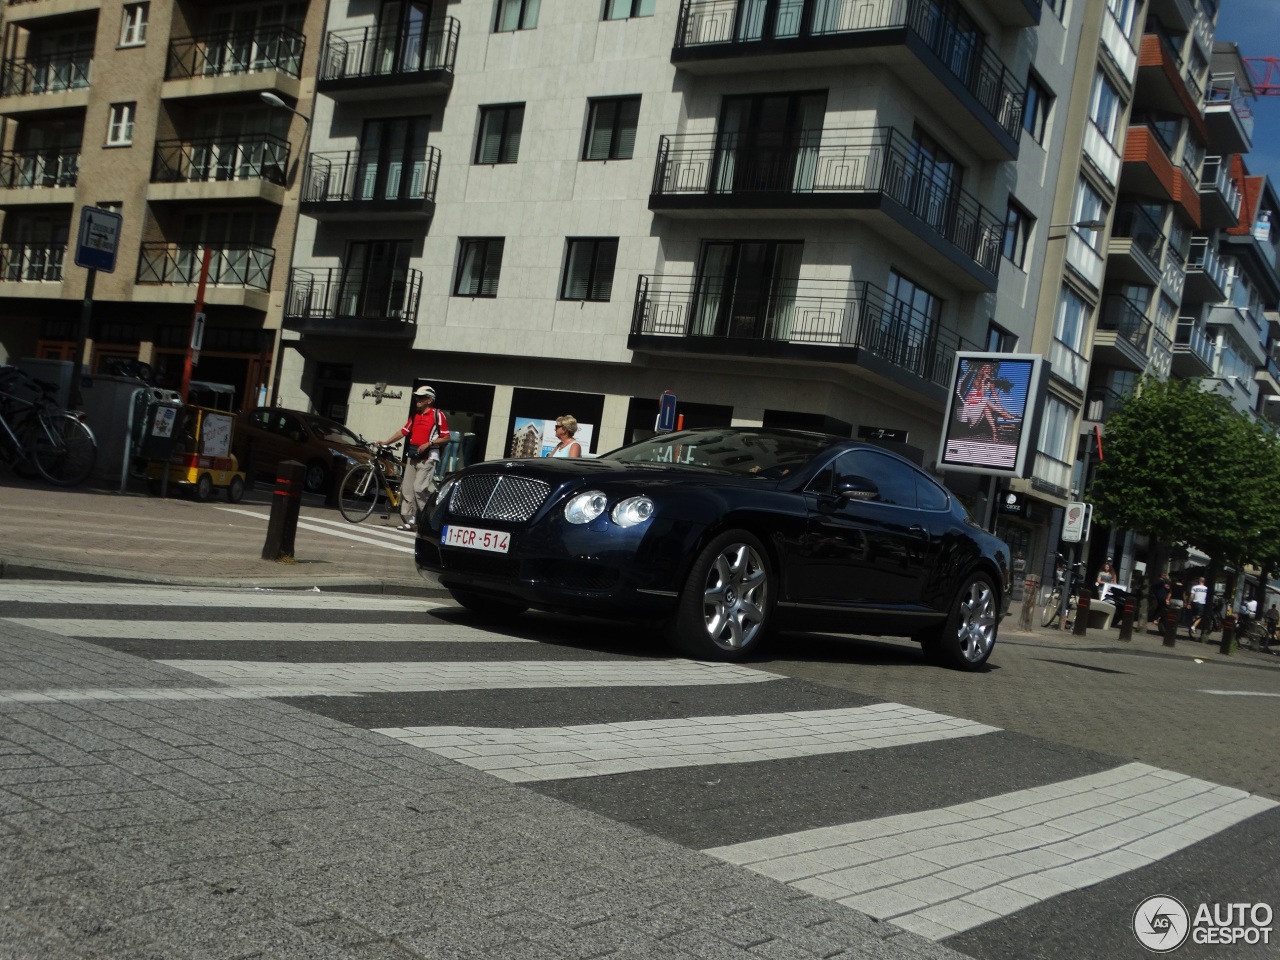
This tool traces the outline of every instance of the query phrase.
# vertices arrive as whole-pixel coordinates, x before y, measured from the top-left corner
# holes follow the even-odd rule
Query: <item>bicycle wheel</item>
[[[1055,589],[1050,595],[1045,604],[1042,620],[1042,627],[1048,627],[1052,623],[1057,620],[1060,613],[1061,601],[1061,594],[1059,590]]]
[[[31,420],[26,440],[26,450],[36,469],[47,482],[60,486],[75,486],[90,477],[96,460],[96,443],[90,428],[75,415],[64,411],[43,412]]]
[[[377,502],[380,488],[379,480],[372,465],[364,464],[353,468],[344,476],[339,491],[339,508],[344,518],[350,522],[357,523],[365,519],[372,513]]]

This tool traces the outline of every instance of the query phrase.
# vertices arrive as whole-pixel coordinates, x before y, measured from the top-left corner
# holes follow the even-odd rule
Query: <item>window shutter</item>
[[[479,293],[484,296],[496,296],[503,253],[504,243],[502,239],[486,241],[482,281]]]
[[[610,301],[617,250],[617,240],[612,240],[598,241],[595,269],[592,281],[592,287],[589,298],[593,300],[602,301]]]
[[[633,157],[640,105],[638,97],[622,101],[619,106],[620,117],[618,123],[618,141],[615,147],[614,156],[619,159],[629,159]]]
[[[596,101],[591,104],[591,115],[586,160],[604,160],[609,158],[616,107],[616,101]]]

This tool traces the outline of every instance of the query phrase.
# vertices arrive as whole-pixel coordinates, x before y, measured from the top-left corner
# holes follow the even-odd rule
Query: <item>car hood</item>
[[[577,486],[632,484],[645,487],[657,487],[671,485],[714,486],[737,485],[762,490],[777,487],[777,481],[701,466],[578,458],[542,458],[494,460],[475,464],[450,476],[462,477],[484,474],[509,474],[543,481],[555,488],[566,485]]]

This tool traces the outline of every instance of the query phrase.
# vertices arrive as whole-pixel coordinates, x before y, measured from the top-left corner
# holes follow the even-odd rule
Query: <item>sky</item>
[[[1236,43],[1244,57],[1271,57],[1280,59],[1280,0],[1219,0],[1219,15],[1216,34],[1216,40]],[[1255,117],[1253,147],[1244,160],[1252,174],[1270,176],[1273,186],[1280,187],[1280,96],[1257,97],[1251,104]]]

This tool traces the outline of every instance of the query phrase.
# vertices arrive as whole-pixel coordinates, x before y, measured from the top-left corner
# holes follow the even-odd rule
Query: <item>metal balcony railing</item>
[[[448,16],[442,23],[416,26],[402,31],[397,24],[347,29],[328,32],[322,53],[318,79],[322,81],[371,77],[402,77],[409,80],[413,74],[431,71],[454,72],[459,32],[458,20]]]
[[[1238,188],[1230,175],[1229,168],[1223,157],[1217,156],[1207,156],[1203,161],[1200,179],[1201,189],[1211,186],[1221,196],[1228,207],[1238,216],[1240,208],[1241,195]]]
[[[24,59],[7,59],[0,63],[0,96],[28,95],[58,92],[88,88],[90,81],[90,72],[93,55],[92,49],[83,49]]]
[[[1255,122],[1255,118],[1248,100],[1239,86],[1234,74],[1218,74],[1211,77],[1205,103],[1206,109],[1215,108],[1228,104],[1236,117],[1247,137],[1252,140]]]
[[[761,0],[682,0],[675,42],[677,50],[730,42],[746,46],[754,42],[849,35],[851,43],[857,43],[855,35],[871,31],[905,27],[936,55],[946,70],[981,103],[990,116],[1014,139],[1019,136],[1026,90],[989,46],[984,35],[959,28],[963,11],[953,0],[880,0],[876,3],[808,3],[804,0],[778,0],[770,18],[765,15],[770,6]]]
[[[1099,330],[1114,331],[1118,339],[1130,344],[1136,351],[1145,356],[1149,353],[1151,343],[1152,323],[1145,315],[1141,306],[1128,298],[1117,295],[1105,297],[1103,310],[1098,324]]]
[[[674,277],[641,275],[638,279],[631,332],[634,336],[657,336],[695,339],[709,337],[860,348],[937,385],[948,386],[957,349],[977,349],[952,331],[939,327],[936,321],[870,283],[858,281],[783,280],[768,295],[745,295],[726,288],[722,277]]]
[[[0,189],[18,189],[48,187],[70,187],[76,184],[80,152],[78,148],[70,151],[52,151],[48,150],[20,151],[0,153]]]
[[[208,246],[211,252],[208,282],[213,285],[240,286],[265,290],[269,289],[275,254],[273,248],[248,243],[234,244],[180,244],[149,242],[141,245],[136,282],[142,284],[186,285],[199,283],[204,248]]]
[[[264,180],[281,185],[285,185],[290,151],[288,140],[268,134],[257,134],[242,137],[202,138],[190,140],[169,140],[156,142],[151,177],[152,183],[194,183],[227,181]]]
[[[173,40],[169,48],[165,79],[169,80],[224,76],[277,70],[294,77],[300,77],[306,37],[297,30],[282,25],[250,31],[233,31]]]
[[[1116,210],[1113,228],[1113,237],[1130,239],[1135,247],[1142,251],[1155,265],[1159,266],[1166,241],[1161,226],[1140,207],[1123,203]]]
[[[1085,408],[1085,420],[1102,422],[1107,420],[1127,397],[1120,393],[1108,387],[1095,387],[1088,391]]]
[[[1193,318],[1179,318],[1176,329],[1174,343],[1175,352],[1187,352],[1200,359],[1207,368],[1213,368],[1213,344],[1209,339],[1200,323]]]
[[[1217,289],[1224,292],[1228,289],[1226,265],[1218,255],[1211,241],[1205,237],[1192,237],[1186,264],[1187,273],[1202,273],[1214,283]]]
[[[314,153],[308,159],[301,200],[305,203],[317,202],[434,201],[440,160],[440,150],[433,146],[427,146],[423,157],[405,160],[402,155],[391,158],[387,154],[374,150]]]
[[[62,267],[66,249],[66,244],[34,244],[10,243],[0,245],[0,282],[29,282],[52,281],[57,282],[62,280]]]
[[[349,268],[296,268],[292,271],[283,316],[298,319],[315,319],[390,320],[416,324],[421,290],[422,273],[415,269],[388,272]]]
[[[998,270],[1005,224],[967,193],[942,179],[933,163],[923,156],[906,137],[889,127],[800,132],[794,146],[770,149],[750,144],[751,133],[661,136],[651,193],[656,196],[701,194],[715,196],[755,194],[880,194],[893,199],[943,238],[954,244],[990,273]]]

